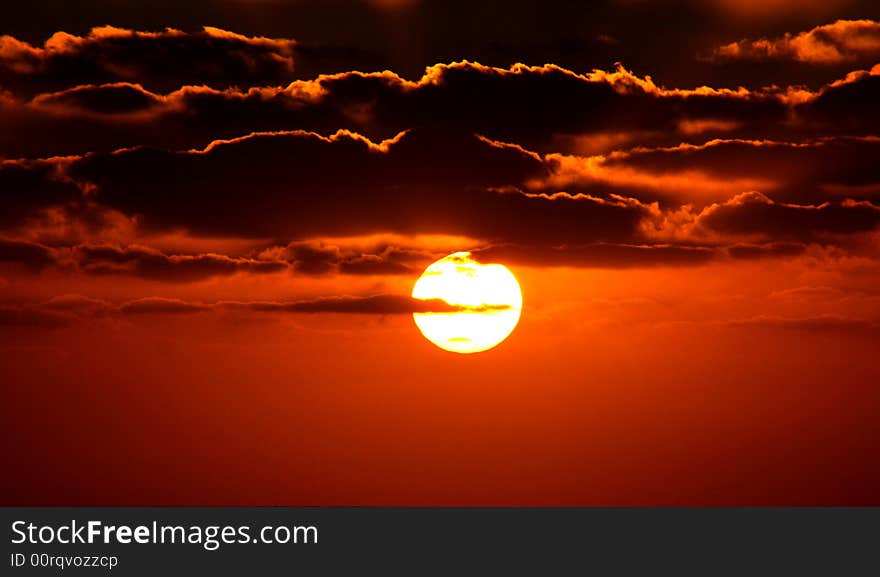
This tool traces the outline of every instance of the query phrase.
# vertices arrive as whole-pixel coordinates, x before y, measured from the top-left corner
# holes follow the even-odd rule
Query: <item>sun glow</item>
[[[518,283],[511,271],[501,264],[481,264],[474,260],[469,252],[456,252],[429,265],[413,287],[412,296],[418,299],[441,299],[462,309],[455,312],[414,313],[413,317],[418,328],[427,339],[444,350],[459,353],[476,353],[495,347],[509,336],[519,321],[522,305],[522,294]]]

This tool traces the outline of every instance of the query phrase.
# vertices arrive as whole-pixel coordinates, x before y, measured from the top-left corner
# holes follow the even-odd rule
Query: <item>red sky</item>
[[[872,4],[846,0],[794,11],[790,3],[608,2],[578,9],[553,1],[540,11],[527,2],[469,13],[455,3],[302,2],[204,2],[188,13],[88,2],[76,16],[47,1],[60,20],[42,21],[36,4],[12,13],[0,43],[0,347],[5,504],[186,505],[875,505],[880,474],[876,351],[880,335],[880,183],[877,176],[880,15]],[[429,262],[462,249],[509,267],[522,284],[522,321],[505,343],[485,353],[456,356],[424,340],[412,321],[411,287]],[[278,16],[300,15],[284,28]]]

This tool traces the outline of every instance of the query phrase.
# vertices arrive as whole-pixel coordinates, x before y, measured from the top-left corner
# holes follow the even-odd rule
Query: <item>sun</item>
[[[518,324],[522,307],[522,296],[519,284],[509,269],[502,264],[483,264],[474,260],[469,252],[456,252],[432,263],[415,283],[411,296],[417,299],[441,299],[462,310],[451,312],[414,313],[413,317],[416,325],[425,337],[440,348],[452,352],[465,354],[486,351],[496,346],[507,338]]]

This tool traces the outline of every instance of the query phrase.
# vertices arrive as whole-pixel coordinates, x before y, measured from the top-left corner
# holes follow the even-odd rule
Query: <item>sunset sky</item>
[[[880,505],[880,4],[867,0],[662,0],[549,1],[307,0],[82,1],[35,0],[4,9],[0,38],[0,381],[4,464],[2,505]],[[511,269],[523,296],[520,323],[499,347],[466,356],[439,349],[420,334],[412,315],[448,305],[411,299],[414,283],[430,263],[459,250]]]

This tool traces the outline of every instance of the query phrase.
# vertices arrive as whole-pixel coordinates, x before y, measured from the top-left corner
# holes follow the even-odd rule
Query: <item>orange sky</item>
[[[491,352],[467,356],[440,351],[420,336],[409,316],[186,313],[95,319],[63,329],[6,328],[1,346],[8,352],[4,421],[17,440],[9,455],[10,468],[29,472],[8,481],[7,500],[38,503],[290,504],[850,504],[871,502],[879,469],[871,457],[877,430],[873,407],[877,406],[876,329],[846,321],[877,312],[878,299],[865,291],[876,282],[877,270],[858,263],[764,261],[747,265],[620,271],[515,268],[526,300],[522,321],[511,337]],[[864,286],[843,286],[841,270],[850,266],[862,276]],[[191,288],[166,294],[183,297]]]

